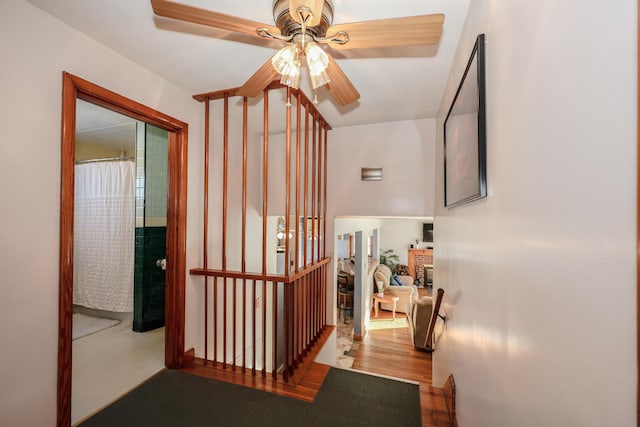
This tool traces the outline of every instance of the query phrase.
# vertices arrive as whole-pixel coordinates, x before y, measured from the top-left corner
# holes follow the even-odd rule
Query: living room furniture
[[[438,289],[434,298],[430,296],[423,296],[410,304],[410,308],[407,314],[411,342],[414,347],[430,351],[434,351],[436,342],[435,335],[435,327],[438,319],[443,320],[446,324],[446,317],[439,314],[439,312],[444,293],[444,289]]]
[[[402,283],[402,286],[391,286],[391,279],[392,273],[390,268],[383,264],[378,265],[374,274],[374,289],[377,289],[376,283],[380,281],[383,282],[383,290],[385,294],[392,294],[400,298],[399,299],[396,304],[396,311],[404,313],[407,313],[408,309],[407,305],[414,300],[418,298],[418,294],[417,287],[413,285],[413,278],[410,276],[397,276],[398,280]],[[380,307],[381,309],[390,311],[393,310],[393,304],[385,302],[381,302]]]
[[[340,272],[337,277],[338,291],[338,308],[345,310],[353,310],[353,306],[354,284],[353,280],[350,280],[350,276],[344,272]]]
[[[433,298],[426,296],[418,300],[414,301],[410,304],[410,310],[406,313],[409,329],[411,342],[414,347],[424,349],[429,349],[425,344],[425,342],[433,309]]]
[[[338,274],[346,274],[352,287],[354,283],[355,273],[355,266],[351,259],[339,259],[337,262],[337,266]]]
[[[392,317],[395,321],[395,316],[397,305],[397,303],[400,298],[397,296],[389,293],[385,294],[374,293],[373,296],[375,312],[376,319],[379,315],[379,308],[378,308],[380,304],[384,303],[392,305]]]

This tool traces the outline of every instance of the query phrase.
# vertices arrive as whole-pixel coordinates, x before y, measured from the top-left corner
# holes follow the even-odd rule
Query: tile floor
[[[136,333],[131,330],[132,325],[130,319],[112,327],[73,341],[72,370],[72,421],[74,425],[100,409],[106,406],[145,380],[164,368],[164,327],[144,333]]]
[[[351,368],[355,359],[355,354],[359,346],[359,342],[353,340],[353,320],[352,313],[346,311],[340,310],[337,321],[336,330],[336,343],[337,347],[336,360],[336,366],[343,368]]]

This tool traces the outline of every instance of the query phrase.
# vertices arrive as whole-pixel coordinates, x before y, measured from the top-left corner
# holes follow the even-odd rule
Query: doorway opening
[[[166,237],[166,284],[164,292],[165,308],[164,365],[169,368],[178,368],[182,366],[184,357],[184,303],[186,227],[187,143],[188,125],[183,122],[68,73],[63,72],[63,83],[61,178],[59,312],[58,376],[58,400],[57,425],[71,425],[72,340],[73,287],[74,277],[74,210],[76,123],[76,108],[78,99],[97,105],[162,129],[167,132],[168,142]]]
[[[168,144],[168,131],[78,99],[76,113],[76,154],[74,202],[74,251],[72,385],[72,424],[77,423],[122,395],[164,368],[165,273],[166,261],[167,160]]]
[[[404,363],[380,364],[375,352],[385,352],[386,358],[418,363],[421,367],[420,378],[431,378],[431,356],[414,344],[415,319],[410,315],[415,302],[430,298],[433,284],[433,238],[423,230],[433,230],[433,217],[336,217],[334,251],[336,255],[337,317],[337,366],[355,369],[412,380],[416,380],[404,368]],[[348,308],[352,309],[351,319],[343,315],[345,300]],[[420,319],[419,331],[427,327],[429,319]],[[352,290],[352,295],[342,295]],[[348,287],[350,281],[355,283]]]

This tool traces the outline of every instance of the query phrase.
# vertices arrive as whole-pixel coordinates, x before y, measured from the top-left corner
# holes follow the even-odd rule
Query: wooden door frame
[[[81,99],[153,125],[168,131],[169,144],[168,155],[167,251],[167,260],[165,302],[165,365],[169,368],[178,368],[182,366],[184,355],[186,248],[187,157],[188,125],[183,122],[71,74],[63,71],[62,101],[60,234],[58,373],[57,406],[57,426],[71,426],[72,325],[74,209],[75,136],[76,130],[76,100]]]

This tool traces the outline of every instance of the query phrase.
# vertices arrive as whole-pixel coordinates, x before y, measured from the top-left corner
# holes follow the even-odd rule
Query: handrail
[[[252,273],[233,270],[225,270],[198,268],[190,269],[190,275],[200,276],[229,278],[242,279],[273,282],[291,283],[301,278],[311,272],[318,269],[327,264],[331,261],[331,257],[326,257],[313,264],[309,265],[305,268],[292,275],[270,274]]]

